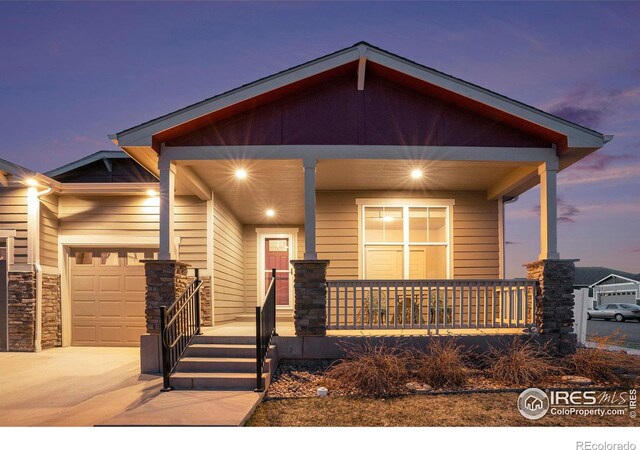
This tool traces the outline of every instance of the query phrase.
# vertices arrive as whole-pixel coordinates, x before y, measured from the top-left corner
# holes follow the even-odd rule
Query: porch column
[[[557,160],[552,162],[546,162],[539,166],[538,171],[540,178],[540,242],[541,248],[539,258],[540,260],[559,259],[559,254],[557,250],[557,196],[556,181],[558,166]]]
[[[304,159],[304,180],[305,202],[305,247],[304,260],[317,260],[316,245],[316,159]]]
[[[160,174],[160,180],[159,195],[160,199],[159,216],[160,223],[159,226],[160,239],[159,246],[159,260],[173,260],[175,255],[173,251],[174,243],[174,209],[175,187],[175,165],[170,161],[164,161],[161,159],[159,168]]]

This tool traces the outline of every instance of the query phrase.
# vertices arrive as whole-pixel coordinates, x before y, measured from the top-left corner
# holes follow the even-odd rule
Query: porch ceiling
[[[213,161],[179,161],[176,176],[176,188],[178,196],[191,194],[180,166],[184,164],[212,190],[215,196],[231,208],[241,222],[248,224],[264,224],[291,225],[304,223],[304,176],[302,160],[217,160]],[[329,159],[317,161],[317,190],[396,190],[400,191],[467,190],[486,191],[517,169],[527,165],[521,162],[439,161],[377,160],[346,160]],[[234,175],[239,168],[247,171],[247,179],[241,180]],[[419,179],[411,179],[411,172],[415,169],[422,170],[423,176]],[[267,209],[273,209],[276,215],[270,219],[265,214]]]

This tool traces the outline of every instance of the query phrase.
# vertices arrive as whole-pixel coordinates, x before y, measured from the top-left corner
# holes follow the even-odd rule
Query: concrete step
[[[193,344],[252,344],[255,346],[256,339],[255,336],[216,336],[198,335],[194,337]]]
[[[189,346],[185,353],[185,357],[193,357],[226,358],[255,358],[256,354],[255,342],[253,345],[247,344],[193,344]]]
[[[255,373],[216,373],[180,372],[171,376],[171,384],[174,389],[199,389],[232,390],[252,390],[256,388],[256,377]],[[263,382],[267,387],[270,380],[268,373],[262,375]]]
[[[181,359],[176,369],[176,373],[183,373],[196,372],[201,373],[205,372],[212,373],[255,373],[256,369],[256,362],[255,358],[219,358],[197,357],[187,357]],[[263,370],[269,373],[271,360],[267,359]]]

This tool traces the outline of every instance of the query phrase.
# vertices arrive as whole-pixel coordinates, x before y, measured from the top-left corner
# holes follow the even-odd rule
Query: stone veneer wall
[[[34,272],[8,272],[8,311],[9,351],[35,351],[36,283],[36,277]]]
[[[294,322],[297,336],[326,336],[326,297],[327,293],[326,278],[327,268],[329,264],[329,260],[295,260],[291,261],[295,272],[294,279],[295,299]]]
[[[557,351],[562,354],[572,353],[575,349],[577,341],[573,328],[574,320],[573,314],[574,302],[573,288],[575,277],[575,260],[542,260],[526,264],[527,272],[527,278],[537,280],[539,284],[535,299],[536,305],[536,324],[541,334],[551,337],[555,342]]]
[[[58,347],[62,346],[61,305],[60,275],[52,274],[42,274],[42,328],[41,345],[43,349]]]
[[[211,277],[200,277],[203,282],[203,285],[200,292],[201,316],[201,326],[212,326],[212,307],[211,284]]]
[[[145,309],[147,332],[152,335],[160,335],[160,306],[170,306],[181,293],[185,290],[189,283],[189,278],[187,272],[188,264],[177,261],[145,260],[146,290],[146,309]]]

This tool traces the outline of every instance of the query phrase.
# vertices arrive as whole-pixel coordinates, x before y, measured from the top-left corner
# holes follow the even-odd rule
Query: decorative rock
[[[561,377],[562,381],[567,383],[570,384],[580,386],[587,386],[593,384],[592,380],[586,377],[576,376],[570,375],[566,375]]]
[[[428,392],[432,391],[433,387],[427,384],[415,382],[410,382],[405,385],[408,390],[413,393],[420,394],[428,393]]]

